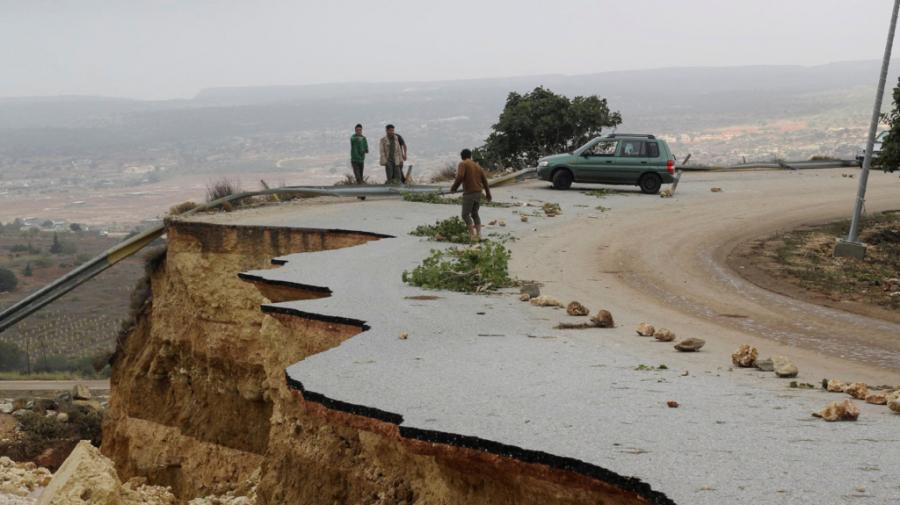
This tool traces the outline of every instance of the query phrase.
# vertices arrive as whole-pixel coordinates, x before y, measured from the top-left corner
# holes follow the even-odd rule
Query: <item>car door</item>
[[[621,182],[629,184],[637,184],[642,174],[649,171],[654,172],[661,172],[666,170],[666,165],[667,159],[666,155],[661,155],[659,144],[656,140],[629,140],[627,146],[623,140],[623,146],[617,163],[620,167]]]
[[[618,148],[619,141],[614,139],[601,139],[593,145],[586,149],[575,163],[575,179],[580,182],[609,183],[616,179],[615,170],[615,155]]]
[[[627,184],[636,184],[642,173],[648,170],[653,170],[651,160],[648,155],[648,147],[646,141],[639,139],[622,139],[619,154],[615,159],[616,170],[615,168],[617,182]],[[656,151],[656,156],[658,156],[658,147]]]

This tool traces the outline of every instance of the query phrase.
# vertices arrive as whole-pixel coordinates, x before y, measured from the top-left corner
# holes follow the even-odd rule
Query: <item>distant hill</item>
[[[624,114],[623,128],[675,134],[681,132],[824,114],[856,124],[867,119],[880,61],[838,62],[819,66],[766,66],[674,68],[610,72],[575,76],[551,75],[436,82],[355,83],[204,89],[191,100],[145,101],[95,97],[73,97],[0,99],[0,157],[40,156],[47,153],[63,156],[95,156],[100,153],[173,148],[214,152],[214,146],[229,138],[299,136],[308,137],[304,152],[343,149],[347,133],[357,121],[366,124],[371,135],[386,122],[393,122],[404,132],[412,136],[418,151],[431,156],[456,151],[461,144],[471,146],[480,143],[497,117],[509,91],[527,91],[541,84],[565,95],[598,94],[609,99],[610,107]],[[889,87],[896,86],[900,60],[894,60]]]

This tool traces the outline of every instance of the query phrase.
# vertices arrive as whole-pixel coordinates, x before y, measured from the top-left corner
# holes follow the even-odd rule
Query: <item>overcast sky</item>
[[[882,58],[892,0],[634,0],[624,1],[578,0],[352,0],[282,1],[0,0],[0,96],[83,94],[144,98],[188,98],[204,87],[299,84],[354,81],[435,80],[555,73],[576,74],[673,66],[713,66],[759,64],[820,64],[838,61]]]

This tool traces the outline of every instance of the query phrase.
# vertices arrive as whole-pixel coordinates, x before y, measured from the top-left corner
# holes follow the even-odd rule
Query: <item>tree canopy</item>
[[[4,268],[0,268],[0,292],[9,292],[14,291],[18,284],[18,280],[14,272],[8,269]]]
[[[603,128],[615,127],[623,122],[618,112],[610,112],[606,99],[596,95],[575,97],[571,99],[543,87],[538,87],[531,92],[523,94],[512,92],[508,95],[505,106],[484,145],[478,149],[475,158],[487,162],[498,161],[507,166],[521,167],[534,166],[539,158],[551,154],[571,151],[600,134]]]
[[[890,128],[887,136],[883,141],[881,153],[876,163],[881,167],[887,171],[894,172],[900,165],[900,80],[898,80],[898,84],[893,91],[893,107],[891,111],[883,116]]]

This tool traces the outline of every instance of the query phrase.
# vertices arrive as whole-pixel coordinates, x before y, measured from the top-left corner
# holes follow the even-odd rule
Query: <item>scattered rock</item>
[[[679,403],[678,402],[673,400],[669,400],[668,402],[667,400],[667,406],[670,408],[677,408],[679,407]]]
[[[560,307],[563,305],[559,301],[552,297],[545,295],[540,295],[529,300],[532,305],[548,307]]]
[[[399,336],[399,339],[403,340],[407,340],[409,336],[410,335],[406,332],[401,332]]]
[[[864,400],[869,395],[868,386],[864,383],[852,383],[845,388],[844,391],[851,396],[856,399]]]
[[[59,412],[61,413],[56,414],[56,420],[61,423],[65,423],[69,421],[69,416],[68,414],[64,412]]]
[[[505,227],[506,226],[506,222],[503,220],[499,220],[497,224],[501,227]]]
[[[655,332],[655,328],[651,325],[643,322],[639,324],[636,330],[637,334],[641,336],[653,336]]]
[[[797,376],[799,372],[798,368],[786,357],[782,356],[775,356],[772,358],[775,375],[782,378],[792,378]]]
[[[837,392],[841,393],[845,391],[847,385],[841,381],[836,379],[831,379],[826,381],[825,389],[830,392]]]
[[[895,398],[888,401],[887,405],[890,410],[894,412],[900,413],[900,397]]]
[[[33,500],[24,499],[40,488],[49,484],[51,477],[50,471],[45,468],[39,467],[32,462],[18,463],[7,457],[0,457],[0,504],[9,502],[13,504],[22,503],[33,503]],[[12,497],[22,497],[23,501],[17,501]]]
[[[2,402],[4,403],[0,403],[0,413],[5,414],[10,414],[14,411],[14,407],[12,403],[10,402]]]
[[[835,401],[830,403],[822,410],[813,414],[813,416],[818,417],[830,422],[839,421],[856,421],[860,413],[858,408],[849,400],[844,400],[839,402]]]
[[[669,198],[673,196],[673,193],[671,189],[666,189],[660,192],[660,197],[663,198]]]
[[[100,411],[103,410],[103,406],[98,401],[94,400],[73,400],[72,405],[81,407],[96,411]]]
[[[520,218],[521,222],[528,222],[528,216],[524,215],[521,215]]]
[[[688,338],[675,345],[674,348],[679,351],[684,352],[695,352],[700,350],[705,344],[705,340],[697,338]]]
[[[886,399],[888,403],[889,402],[896,400],[900,400],[900,390],[896,390],[892,392],[891,392],[886,395]]]
[[[813,384],[807,383],[800,383],[797,381],[792,381],[789,384],[790,389],[791,388],[806,389],[814,389],[817,387]]]
[[[676,337],[675,333],[668,329],[664,328],[659,328],[654,331],[653,335],[656,340],[663,342],[669,342],[674,341]]]
[[[519,297],[520,301],[526,302],[530,300],[531,298],[531,296],[527,293],[521,293]]]
[[[599,310],[596,315],[591,318],[591,322],[597,327],[604,328],[610,328],[614,327],[614,322],[613,318],[611,314],[608,310]]]
[[[590,311],[583,305],[577,301],[572,301],[567,305],[566,310],[568,315],[573,316],[585,316],[589,315]]]
[[[889,292],[895,292],[900,291],[900,278],[890,278],[892,279],[887,279],[882,282],[884,291]]]
[[[887,398],[887,394],[884,392],[871,392],[864,398],[867,403],[878,405],[885,405],[888,403]]]
[[[765,359],[759,359],[755,360],[754,365],[757,369],[763,371],[770,372],[774,371],[774,362],[770,357]]]
[[[70,503],[106,505],[121,504],[119,489],[120,485],[113,463],[101,455],[98,449],[92,446],[89,441],[81,441],[75,447],[41,495],[37,505],[64,504]]]
[[[710,190],[710,191],[715,193],[720,192],[722,192],[722,188],[718,187],[712,187]]]
[[[527,282],[522,284],[520,288],[520,293],[529,295],[529,298],[535,298],[540,296],[540,287],[538,283],[534,282]]]
[[[92,394],[88,387],[82,384],[78,384],[73,387],[72,393],[72,398],[76,400],[92,400]]]
[[[758,351],[756,348],[746,344],[742,344],[731,356],[733,364],[738,367],[747,368],[753,367],[758,357]]]
[[[487,224],[490,226],[496,226],[498,222],[497,220],[492,220]]]

